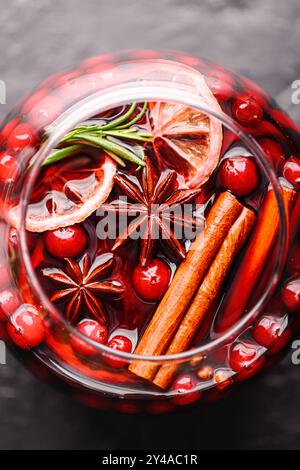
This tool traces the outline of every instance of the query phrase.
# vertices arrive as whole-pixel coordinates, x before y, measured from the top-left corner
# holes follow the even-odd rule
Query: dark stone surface
[[[2,117],[20,96],[48,74],[73,65],[87,56],[123,48],[179,49],[212,59],[252,78],[274,95],[281,93],[281,102],[296,118],[300,110],[290,106],[290,83],[300,77],[300,58],[297,47],[300,42],[300,30],[299,25],[300,5],[298,0],[275,2],[271,0],[162,0],[158,2],[146,0],[109,1],[89,0],[38,0],[12,0],[1,4],[0,33],[1,53],[0,78],[6,82],[8,95],[7,104],[0,107]],[[250,383],[232,398],[206,408],[170,416],[130,416],[99,412],[82,407],[65,396],[38,382],[9,355],[7,366],[0,366],[0,449],[127,449],[193,448],[206,449],[300,449],[300,420],[299,403],[300,377],[298,368],[291,365],[290,356],[258,380]]]

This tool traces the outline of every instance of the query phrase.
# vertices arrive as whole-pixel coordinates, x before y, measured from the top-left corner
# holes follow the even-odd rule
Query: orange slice
[[[77,155],[56,165],[52,165],[42,170],[31,196],[26,219],[26,229],[32,232],[42,232],[79,223],[83,221],[105,202],[112,189],[116,170],[116,163],[108,156],[101,151],[97,154],[92,156],[87,154]],[[8,211],[8,222],[18,228],[20,216],[20,206],[16,205]]]
[[[205,114],[197,110],[186,106],[182,104],[177,104],[161,102],[152,102],[149,104],[152,127],[152,131],[154,136],[153,143],[154,149],[158,159],[170,167],[176,170],[178,174],[182,176],[186,185],[192,188],[201,186],[206,182],[218,164],[222,142],[222,125],[220,121]],[[199,91],[203,99],[203,103],[216,112],[221,111],[220,105],[211,92],[206,83],[203,76],[199,76]]]

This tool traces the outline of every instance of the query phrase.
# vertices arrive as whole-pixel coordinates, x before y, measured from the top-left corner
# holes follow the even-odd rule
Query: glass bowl
[[[84,404],[102,409],[113,408],[119,411],[161,413],[198,403],[208,403],[227,395],[238,385],[265,369],[281,356],[298,327],[300,281],[298,175],[299,129],[265,92],[248,80],[210,62],[176,52],[134,51],[93,57],[84,61],[76,69],[50,76],[10,112],[2,124],[0,135],[1,233],[0,336],[26,367],[43,380],[61,387]],[[105,224],[117,219],[104,218],[125,212],[127,229],[136,215],[144,217],[143,231],[135,237],[120,231],[121,218],[106,233]],[[180,227],[192,227],[191,233],[178,235],[175,229],[177,221]],[[183,206],[192,211],[187,215],[175,211]],[[159,213],[149,213],[149,204],[155,206]],[[155,220],[157,231],[150,224]]]

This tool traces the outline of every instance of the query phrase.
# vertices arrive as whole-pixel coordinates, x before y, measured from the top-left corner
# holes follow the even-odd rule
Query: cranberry
[[[108,342],[107,346],[113,349],[113,350],[131,353],[132,349],[132,344],[131,340],[127,337],[122,335],[117,335],[112,338]],[[126,360],[109,354],[104,354],[103,357],[104,361],[110,366],[114,368],[121,368],[128,363],[127,362]]]
[[[292,337],[293,333],[293,329],[291,325],[285,328],[285,329],[272,346],[266,353],[268,356],[272,356],[278,354],[281,350],[285,348],[285,347],[290,341]]]
[[[37,142],[38,137],[36,132],[29,123],[21,123],[13,130],[8,139],[7,143],[7,147],[17,152],[29,146],[34,147]]]
[[[261,345],[267,348],[271,347],[282,334],[285,330],[287,326],[288,322],[288,315],[280,316],[268,314],[264,314],[255,324],[252,329],[252,335],[256,342]]]
[[[285,163],[283,169],[283,175],[286,180],[294,187],[297,189],[300,189],[300,157],[291,156]]]
[[[284,152],[282,146],[276,141],[270,138],[262,138],[258,140],[258,141],[263,151],[267,156],[273,164],[276,171],[280,170],[284,164],[285,158]]]
[[[24,350],[28,350],[37,346],[43,342],[45,336],[45,332],[42,320],[41,319],[36,308],[34,306],[25,304],[16,311],[10,318],[7,328],[9,334],[14,343]]]
[[[254,191],[257,187],[259,183],[259,174],[255,163],[252,158],[241,156],[237,156],[233,157],[230,157],[223,160],[220,165],[218,173],[219,184],[223,187],[230,190],[233,193],[238,196],[245,196]]]
[[[300,277],[296,277],[289,279],[283,286],[281,292],[281,296],[282,300],[287,308],[291,311],[295,311],[299,310],[300,306]]]
[[[171,271],[169,267],[166,263],[159,259],[155,259],[146,267],[138,266],[134,269],[133,276],[133,285],[135,290],[139,296],[145,300],[150,301],[155,301],[162,297],[166,291],[168,287],[171,275]]]
[[[24,104],[22,108],[23,113],[26,114],[31,111],[34,107],[48,95],[51,91],[49,88],[42,88],[37,91],[28,98]]]
[[[10,121],[1,129],[0,136],[0,144],[2,144],[7,140],[11,133],[15,128],[18,124],[20,120],[19,116],[18,118],[15,118]]]
[[[62,110],[61,102],[58,97],[52,94],[52,95],[47,96],[34,106],[28,114],[28,120],[35,128],[40,129],[45,127],[55,120],[58,116]]]
[[[52,231],[49,231],[44,234],[44,241],[47,249],[50,254],[55,257],[61,259],[68,258],[72,258],[80,255],[85,248],[87,244],[87,235],[84,229],[79,225],[74,225],[72,226],[59,228]]]
[[[254,127],[258,125],[261,121],[263,117],[263,112],[262,108],[255,98],[251,95],[243,95],[238,97],[237,97],[233,104],[232,111],[234,116],[240,124],[246,127]]]
[[[162,414],[171,412],[174,408],[174,406],[170,401],[164,400],[160,400],[151,402],[147,405],[147,412],[151,413],[152,414]]]
[[[59,77],[58,77],[55,83],[55,87],[59,87],[77,78],[81,75],[79,70],[74,70],[66,73],[64,73]]]
[[[252,376],[262,367],[265,361],[265,357],[261,356],[261,352],[260,347],[254,344],[247,341],[237,341],[231,346],[229,354],[229,365],[234,371],[239,373],[237,379],[238,380],[243,380]]]
[[[84,319],[76,326],[76,330],[83,335],[92,340],[100,344],[106,344],[108,338],[108,334],[106,326],[94,320]],[[72,333],[70,340],[70,342],[74,350],[78,353],[87,356],[92,356],[97,354],[98,350],[94,347],[76,335]]]
[[[232,89],[229,83],[225,82],[218,78],[213,76],[209,76],[211,77],[207,77],[206,81],[208,85],[216,99],[220,102],[224,102],[229,100],[232,96]]]
[[[4,184],[9,184],[14,182],[17,178],[19,176],[20,168],[16,158],[14,155],[6,151],[5,151],[0,154],[0,182]]]
[[[171,389],[177,392],[177,396],[172,397],[172,402],[177,405],[187,405],[191,404],[200,399],[201,395],[201,391],[193,391],[198,383],[196,379],[191,375],[186,373],[187,374],[182,374],[176,377],[172,384]]]
[[[19,297],[16,289],[12,288],[7,288],[0,293],[0,321],[5,319],[16,311],[17,308],[19,307],[20,303]]]

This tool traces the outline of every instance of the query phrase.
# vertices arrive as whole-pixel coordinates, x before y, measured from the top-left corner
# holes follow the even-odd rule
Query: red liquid
[[[266,308],[267,320],[261,325],[256,324],[247,329],[235,343],[213,352],[200,362],[193,361],[180,367],[168,392],[163,392],[129,372],[127,363],[120,361],[116,365],[102,356],[86,357],[73,350],[70,340],[70,334],[62,323],[51,318],[46,319],[46,339],[33,353],[22,353],[27,366],[47,380],[57,376],[66,382],[68,389],[81,401],[92,406],[107,408],[111,405],[101,394],[107,390],[113,396],[128,394],[128,401],[122,404],[122,411],[135,412],[142,408],[155,413],[172,410],[175,405],[188,405],[200,399],[213,400],[216,394],[221,396],[235,383],[251,377],[267,365],[270,357],[281,352],[290,339],[298,323],[296,314],[288,311],[280,299],[281,284],[289,277],[299,274],[299,266],[288,263],[286,271],[282,275],[281,281],[270,303]],[[105,312],[109,339],[120,334],[130,340],[133,352],[161,299],[150,301],[137,294],[133,284],[133,273],[141,261],[141,240],[130,240],[114,251],[112,268],[101,278],[101,282],[114,281],[124,287],[125,292],[116,298],[97,295]],[[103,151],[88,148],[83,153],[44,168],[41,172],[31,197],[32,207],[41,218],[56,211],[72,211],[74,206],[81,205],[92,189],[96,188],[100,178],[99,165],[103,156]],[[245,81],[223,72],[221,82],[219,69],[209,69],[209,75],[213,78],[215,95],[224,111],[231,116],[239,119],[242,100],[246,94],[256,101],[255,111],[250,105],[247,112],[242,113],[241,123],[249,134],[260,139],[270,139],[280,147],[286,160],[300,147],[294,130],[277,123],[273,115],[276,110],[274,103]],[[46,294],[50,298],[61,288],[44,274],[53,268],[66,271],[66,261],[50,254],[45,245],[45,239],[43,233],[29,234],[31,241],[30,254],[33,268]],[[216,337],[219,318],[230,288],[234,289],[235,275],[248,245],[247,241],[231,268],[222,289],[196,335],[192,347],[197,347]],[[166,142],[162,140],[155,150],[151,142],[142,143],[145,153],[154,161],[160,180],[171,170],[175,170],[177,174],[175,190],[186,188],[186,178],[190,167],[184,165],[174,166],[173,154]],[[84,254],[88,254],[92,262],[103,254],[112,252],[115,240],[100,240],[97,235],[97,227],[103,218],[94,212],[79,224],[87,236],[87,245],[75,259],[78,263]],[[195,208],[196,203],[204,205],[207,214],[217,195],[222,191],[227,183],[233,191],[236,183],[229,179],[219,178],[218,167],[203,185],[201,191],[191,202]],[[259,214],[261,203],[268,185],[267,178],[257,169],[259,175],[249,187],[250,194],[239,193],[240,200]],[[223,129],[223,141],[219,162],[236,155],[249,158],[249,153],[237,136],[227,129]],[[151,259],[158,259],[169,267],[171,279],[182,260],[163,240],[158,240],[151,254]],[[23,303],[35,304],[35,298],[23,267],[14,262],[14,273],[17,286],[21,293]],[[130,179],[139,189],[142,185],[142,170],[136,171],[136,165],[128,164],[126,169],[117,166],[117,173],[121,173]],[[125,107],[116,108],[96,117],[103,123],[109,123],[128,110],[130,103]],[[296,204],[292,217],[290,254],[298,243],[299,231]],[[135,125],[140,130],[147,132],[151,131],[153,124],[151,113],[149,109]],[[74,326],[83,319],[95,317],[85,302],[72,322]],[[105,204],[110,205],[125,194],[119,185],[115,184]],[[69,297],[54,303],[64,319]],[[67,94],[60,90],[66,101],[73,102],[76,89],[74,85]],[[184,394],[182,400],[174,398],[169,402],[162,401],[165,395],[174,395],[178,391]],[[186,148],[195,148],[195,135],[184,138]],[[89,385],[74,385],[76,374],[83,375]],[[204,379],[199,370],[206,367],[213,371],[208,379]],[[11,340],[7,335],[5,323],[1,323],[1,335],[11,344]],[[18,242],[15,247],[10,242],[10,251],[17,259],[19,247]],[[126,147],[136,153],[136,144],[126,139]],[[141,400],[140,404],[130,401],[130,393],[136,394]],[[90,93],[86,85],[77,92],[84,97]],[[159,401],[142,404],[142,399],[158,397]],[[282,177],[282,165],[276,161],[275,171]],[[165,157],[163,161],[157,161],[157,148]],[[186,391],[176,388],[177,381],[183,387],[188,384]],[[188,248],[189,242],[184,239],[180,241],[184,248]],[[19,185],[14,188],[14,197],[18,199]],[[57,366],[62,363],[65,368],[64,374]],[[254,177],[253,168],[245,177]],[[240,312],[238,319],[252,306],[247,305],[245,312]],[[204,65],[200,71],[205,74],[208,66]],[[274,322],[281,326],[274,333]],[[183,373],[189,374],[190,379],[181,378]],[[143,104],[139,103],[136,114],[141,110]],[[116,401],[115,408],[120,409],[120,403]],[[251,119],[251,110],[255,113],[255,118]],[[53,82],[50,86],[57,87],[58,83]],[[32,122],[31,106],[28,110]],[[228,326],[233,323],[228,317]],[[270,334],[264,328],[273,330]],[[97,386],[91,384],[94,379]]]

